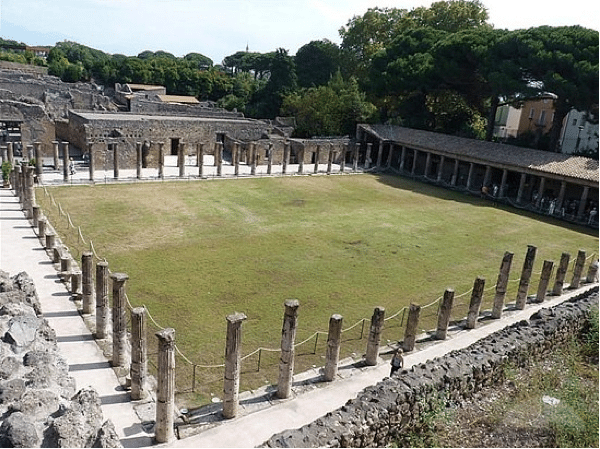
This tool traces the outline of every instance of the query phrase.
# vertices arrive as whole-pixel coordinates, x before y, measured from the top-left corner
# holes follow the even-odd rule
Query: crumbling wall
[[[88,388],[76,391],[75,380],[69,376],[69,366],[59,352],[55,332],[43,317],[33,281],[25,272],[12,276],[0,269],[0,447],[122,447],[112,423],[103,419],[100,398],[95,390]]]
[[[297,430],[287,430],[271,437],[262,447],[385,447],[393,443],[402,435],[416,429],[423,414],[429,412],[442,400],[451,403],[470,398],[482,388],[499,383],[503,378],[505,370],[510,364],[524,366],[532,359],[540,359],[551,352],[554,347],[562,344],[581,331],[587,320],[592,307],[598,305],[598,287],[551,309],[542,309],[531,316],[530,320],[524,320],[489,336],[460,351],[453,351],[445,356],[414,366],[363,390],[355,399],[349,401],[342,407]]]

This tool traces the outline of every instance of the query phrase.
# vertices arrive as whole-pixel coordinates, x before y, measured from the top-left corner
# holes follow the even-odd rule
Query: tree
[[[340,68],[340,48],[335,44],[325,39],[320,41],[313,41],[301,47],[296,53],[295,58],[296,71],[298,79],[298,83],[300,87],[308,87],[326,84],[331,78]]]
[[[353,78],[348,81],[344,81],[339,71],[326,85],[313,87],[288,94],[283,100],[282,115],[293,115],[296,119],[296,127],[295,134],[300,137],[324,136],[333,135],[350,135],[354,133],[357,123],[369,121],[375,112],[375,107],[367,101],[364,93],[360,91],[357,81]]]

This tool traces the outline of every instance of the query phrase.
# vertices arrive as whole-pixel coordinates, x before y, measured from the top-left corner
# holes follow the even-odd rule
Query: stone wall
[[[122,447],[111,421],[103,419],[100,398],[95,390],[88,387],[77,392],[74,379],[70,377],[68,364],[58,351],[56,334],[43,317],[33,282],[25,272],[12,276],[0,269],[0,447]]]
[[[593,306],[598,304],[598,287],[551,309],[543,309],[531,316],[530,321],[524,320],[489,336],[460,351],[453,351],[445,356],[414,366],[363,390],[355,399],[349,401],[342,407],[297,430],[288,430],[271,437],[262,447],[384,447],[394,443],[399,436],[418,428],[420,417],[431,410],[442,400],[449,404],[470,398],[482,388],[499,383],[504,377],[505,368],[511,364],[524,366],[532,359],[540,359],[552,351],[553,347],[560,345],[581,331]]]

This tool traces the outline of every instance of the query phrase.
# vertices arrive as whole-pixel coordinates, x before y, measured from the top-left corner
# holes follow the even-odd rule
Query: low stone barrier
[[[355,399],[349,401],[342,407],[301,428],[282,432],[271,437],[261,447],[384,447],[394,443],[400,436],[418,428],[422,415],[432,410],[440,400],[451,403],[470,398],[484,387],[495,385],[503,380],[506,367],[510,365],[525,366],[531,359],[540,359],[581,331],[593,306],[598,304],[598,286],[591,290],[553,308],[540,310],[525,320],[494,333],[463,350],[457,351],[412,367],[363,390]]]
[[[122,447],[111,420],[103,420],[100,397],[95,390],[88,388],[76,391],[75,380],[69,376],[69,366],[59,352],[55,332],[43,317],[33,282],[25,272],[12,276],[0,269],[0,447]]]

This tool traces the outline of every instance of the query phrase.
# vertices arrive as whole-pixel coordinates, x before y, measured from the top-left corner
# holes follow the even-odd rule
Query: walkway
[[[45,317],[56,331],[59,348],[70,367],[70,373],[76,380],[78,389],[88,385],[96,389],[100,395],[105,419],[112,419],[124,447],[147,447],[153,444],[153,434],[145,431],[129,399],[128,393],[122,389],[116,376],[91,335],[63,283],[59,281],[57,273],[29,222],[22,212],[12,190],[0,189],[0,267],[12,275],[24,270],[33,278]],[[294,398],[286,400],[275,400],[265,391],[242,394],[243,407],[239,417],[224,421],[217,412],[205,418],[210,424],[200,433],[162,446],[167,447],[253,447],[261,444],[274,434],[290,428],[298,428],[341,406],[367,386],[375,384],[389,374],[389,365],[382,361],[378,366],[359,368],[353,365],[340,367],[338,379],[324,387],[323,383],[300,386],[300,379],[320,377],[317,370],[295,376]],[[528,317],[542,307],[550,307],[599,284],[589,284],[560,297],[553,297],[542,304],[529,304],[524,311],[507,310],[501,320],[491,320],[475,330],[452,329],[447,340],[426,345],[405,356],[405,368],[467,346],[497,330]]]

